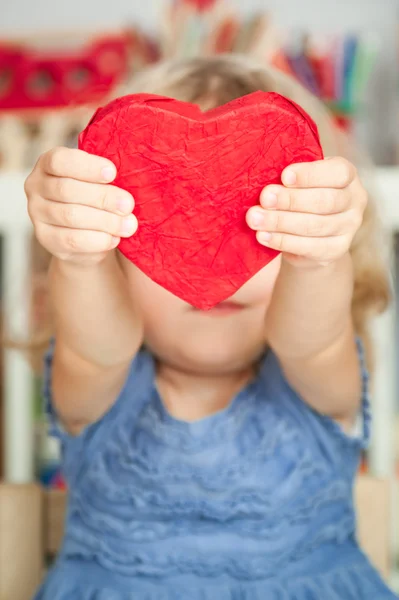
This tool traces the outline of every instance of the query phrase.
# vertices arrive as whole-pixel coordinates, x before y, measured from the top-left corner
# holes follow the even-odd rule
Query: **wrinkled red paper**
[[[79,147],[87,152],[109,158],[116,166],[118,174],[114,184],[130,192],[135,200],[135,213],[140,227],[132,238],[120,240],[119,250],[154,281],[195,307],[205,310],[228,298],[259,270],[270,262],[279,253],[260,245],[245,220],[247,209],[259,203],[259,194],[266,185],[281,182],[281,173],[288,164],[317,160],[323,157],[316,126],[309,116],[293,102],[275,93],[256,92],[204,113],[197,106],[167,98],[145,94],[131,95],[115,100],[97,111],[79,138]]]

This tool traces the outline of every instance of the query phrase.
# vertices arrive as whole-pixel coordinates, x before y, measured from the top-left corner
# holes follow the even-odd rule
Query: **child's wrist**
[[[61,259],[57,257],[53,257],[51,261],[51,269],[55,269],[60,273],[64,275],[73,277],[96,272],[101,271],[108,268],[110,262],[115,260],[114,251],[110,251],[102,260],[93,261],[93,262],[70,259]]]
[[[296,271],[317,272],[324,273],[329,270],[333,271],[337,268],[341,267],[342,263],[350,258],[350,254],[348,251],[345,255],[333,261],[326,263],[318,262],[313,259],[309,259],[305,257],[288,255],[282,255],[282,263],[285,268],[291,269]]]

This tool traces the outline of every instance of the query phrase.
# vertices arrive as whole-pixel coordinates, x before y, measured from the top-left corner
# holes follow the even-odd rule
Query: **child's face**
[[[127,281],[130,293],[143,315],[146,344],[159,359],[172,366],[192,372],[207,374],[218,374],[231,372],[250,366],[259,356],[265,347],[266,339],[264,321],[281,263],[279,256],[252,278],[226,302],[207,312],[197,310],[152,281],[122,255],[120,262]]]

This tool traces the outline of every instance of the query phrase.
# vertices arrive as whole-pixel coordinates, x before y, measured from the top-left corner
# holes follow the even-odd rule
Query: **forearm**
[[[348,252],[340,260],[325,266],[316,266],[308,269],[298,268],[283,260],[281,269],[266,318],[266,336],[269,343],[279,355],[294,358],[305,359],[324,351],[342,335],[350,322],[350,312],[353,288],[353,271],[351,258]]]
[[[50,292],[53,310],[57,340],[60,346],[65,345],[68,349],[87,362],[100,367],[108,367],[117,366],[130,361],[141,344],[142,338],[142,327],[139,315],[135,311],[114,253],[110,253],[104,261],[96,265],[84,267],[53,259],[50,269]]]
[[[308,404],[321,413],[329,415],[341,422],[344,427],[352,427],[354,416],[358,413],[361,394],[361,377],[350,311],[353,285],[352,266],[350,256],[346,254],[340,261],[325,267],[316,267],[311,270],[300,270],[288,264],[283,265],[267,317],[266,328],[267,340],[279,359],[283,370],[290,384]]]
[[[53,259],[50,271],[50,287],[55,323],[56,342],[52,378],[53,401],[66,429],[73,434],[78,434],[85,426],[101,417],[110,407],[118,396],[127,376],[130,363],[142,342],[142,328],[139,317],[134,311],[129,297],[115,256],[111,253],[102,263],[88,267],[77,266]]]

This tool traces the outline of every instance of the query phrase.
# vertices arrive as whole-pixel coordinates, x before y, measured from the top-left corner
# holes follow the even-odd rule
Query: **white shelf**
[[[399,167],[381,167],[376,169],[375,176],[376,189],[377,193],[377,198],[381,200],[381,214],[385,226],[389,229],[399,232]]]
[[[27,203],[24,191],[24,182],[27,174],[16,172],[18,173],[0,173],[0,232],[9,233],[17,231],[26,231],[30,229],[30,223],[27,211]]]
[[[3,317],[6,327],[16,335],[24,335],[27,329],[28,301],[27,287],[29,268],[29,245],[31,228],[27,210],[24,189],[25,174],[20,173],[9,173],[0,175],[0,232],[3,236],[2,272],[3,276],[2,286],[3,292],[2,303]],[[5,479],[13,483],[25,483],[30,481],[33,475],[34,437],[33,433],[32,396],[32,379],[29,367],[24,357],[18,351],[6,351],[4,358],[4,385],[5,407],[4,423],[5,435]]]

